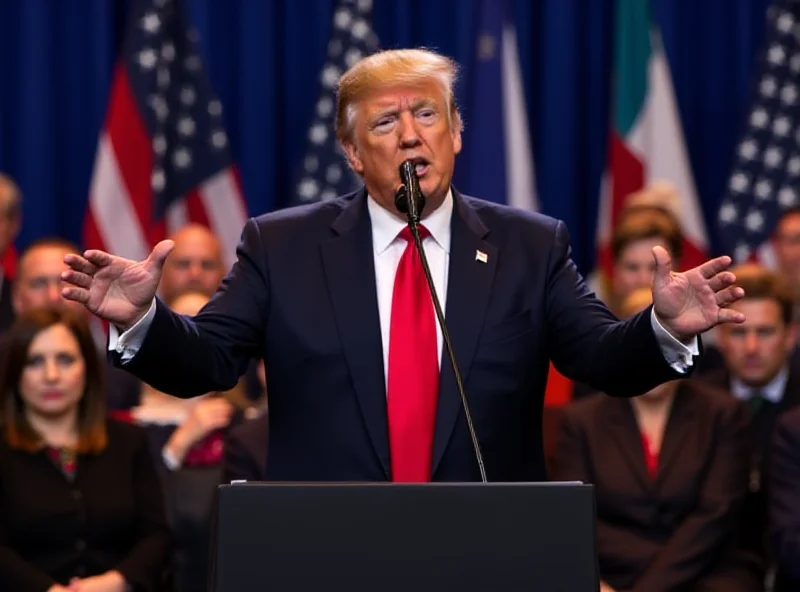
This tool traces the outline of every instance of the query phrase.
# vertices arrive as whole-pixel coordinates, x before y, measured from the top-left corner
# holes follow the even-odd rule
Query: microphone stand
[[[420,258],[441,330],[445,347],[454,373],[456,382],[477,462],[482,482],[488,483],[481,449],[477,437],[463,384],[462,377],[456,359],[445,319],[433,281],[419,231],[419,227],[421,208],[418,203],[419,201],[424,208],[424,198],[420,191],[418,200],[408,195],[407,186],[414,187],[416,180],[414,172],[414,178],[400,188],[396,194],[395,202],[399,210],[407,214],[408,223],[416,248]],[[403,175],[403,165],[401,165],[401,178],[407,175]]]

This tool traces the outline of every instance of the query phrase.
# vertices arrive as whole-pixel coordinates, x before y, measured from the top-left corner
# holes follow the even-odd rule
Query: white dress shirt
[[[388,383],[388,365],[390,325],[394,280],[398,264],[406,246],[406,241],[397,236],[406,225],[406,220],[389,212],[368,196],[368,211],[371,219],[377,295],[381,330],[385,376]],[[423,244],[434,284],[442,306],[442,310],[446,311],[447,282],[450,256],[451,220],[453,209],[453,198],[450,190],[442,205],[422,220],[422,224],[427,228],[430,234],[424,239]],[[657,341],[666,360],[675,371],[685,374],[693,364],[692,356],[700,354],[696,337],[689,346],[683,344],[670,335],[659,323],[653,310],[651,314],[651,322]],[[146,315],[127,331],[120,335],[112,323],[109,333],[109,350],[119,353],[123,363],[133,358],[143,341],[155,313],[155,298]],[[441,366],[443,340],[441,329],[437,323],[438,360]]]
[[[747,402],[754,396],[759,395],[768,401],[775,404],[780,403],[783,397],[789,375],[789,371],[788,366],[784,366],[771,381],[761,388],[754,388],[747,385],[737,377],[732,377],[730,383],[731,393],[739,400]]]

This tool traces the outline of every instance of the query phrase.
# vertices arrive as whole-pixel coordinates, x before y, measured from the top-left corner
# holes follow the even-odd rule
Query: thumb
[[[146,260],[147,267],[154,268],[160,273],[163,268],[164,262],[175,246],[173,240],[163,240],[156,245]]]
[[[668,252],[662,246],[655,246],[652,250],[656,265],[654,283],[658,284],[668,281],[672,270],[672,259]]]

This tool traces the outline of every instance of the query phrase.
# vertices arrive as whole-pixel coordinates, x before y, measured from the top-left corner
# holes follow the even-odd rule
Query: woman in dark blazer
[[[746,410],[732,396],[692,380],[670,382],[634,399],[615,398],[600,394],[573,404],[565,409],[551,474],[554,480],[578,480],[595,485],[597,513],[597,549],[602,591],[673,592],[756,592],[764,589],[757,559],[748,557],[736,544],[739,511],[748,487]]]
[[[140,428],[106,419],[101,376],[101,366],[86,319],[66,312],[40,309],[19,317],[7,335],[0,370],[0,590],[23,592],[113,592],[161,590],[168,570],[170,539],[163,508],[163,496],[144,432]]]

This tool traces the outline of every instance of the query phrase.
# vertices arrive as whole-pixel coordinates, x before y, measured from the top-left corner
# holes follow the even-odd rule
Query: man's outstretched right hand
[[[87,250],[83,255],[73,254],[66,255],[64,261],[71,268],[62,273],[62,278],[69,286],[62,288],[62,296],[67,299],[82,303],[91,313],[113,324],[122,332],[126,331],[147,313],[155,296],[161,276],[164,262],[175,245],[172,241],[166,240],[157,244],[145,260],[138,262],[115,256],[99,250]]]

